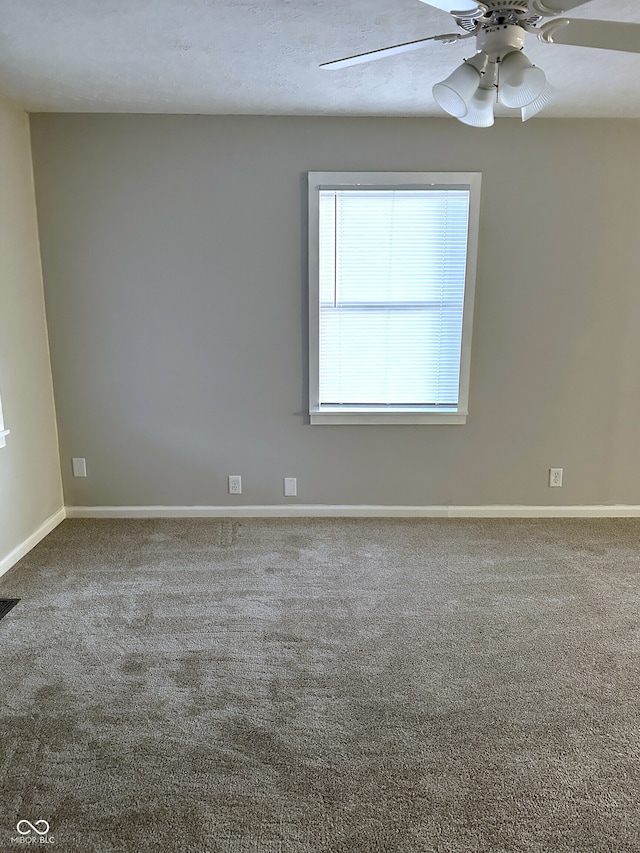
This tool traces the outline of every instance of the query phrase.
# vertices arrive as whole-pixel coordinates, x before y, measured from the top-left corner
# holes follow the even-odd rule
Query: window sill
[[[10,430],[8,429],[1,429],[0,432],[0,448],[6,446],[6,436],[10,434]]]
[[[370,410],[339,408],[333,409],[323,408],[310,411],[310,424],[315,425],[347,425],[351,424],[358,425],[372,424],[387,425],[438,424],[466,424],[467,413],[458,410],[440,411],[419,409],[411,410]]]

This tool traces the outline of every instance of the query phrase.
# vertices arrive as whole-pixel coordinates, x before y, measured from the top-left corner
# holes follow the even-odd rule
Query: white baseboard
[[[67,518],[274,518],[317,517],[448,518],[495,518],[640,517],[640,505],[536,506],[526,505],[441,506],[319,505],[289,504],[284,505],[192,506],[67,506],[66,513]]]
[[[368,505],[315,505],[292,504],[286,505],[198,506],[70,506],[61,508],[46,520],[38,529],[0,561],[0,577],[4,574],[66,518],[293,518],[297,517],[376,518],[605,518],[640,517],[640,505],[586,505],[556,506],[511,505],[453,506],[436,505],[426,506]]]
[[[67,510],[63,507],[52,515],[33,533],[25,540],[16,547],[10,553],[0,560],[0,577],[4,574],[23,557],[65,519]]]

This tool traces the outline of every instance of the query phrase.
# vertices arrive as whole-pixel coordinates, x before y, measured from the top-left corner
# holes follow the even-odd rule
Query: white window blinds
[[[470,190],[440,188],[428,189],[319,189],[319,406],[361,408],[404,407],[455,410],[459,399],[461,348],[469,219]]]

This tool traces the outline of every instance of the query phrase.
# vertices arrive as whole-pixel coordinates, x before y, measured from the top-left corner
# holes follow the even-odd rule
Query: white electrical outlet
[[[74,477],[87,477],[86,458],[82,457],[78,457],[76,458],[72,458],[72,469]]]
[[[240,475],[229,475],[228,480],[228,494],[242,494],[242,484]]]
[[[284,478],[284,496],[297,496],[297,479],[292,477]]]
[[[563,483],[563,468],[549,468],[549,487],[562,487]]]

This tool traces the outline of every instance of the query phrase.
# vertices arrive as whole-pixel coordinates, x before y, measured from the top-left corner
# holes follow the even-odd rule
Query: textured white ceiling
[[[32,111],[65,111],[232,114],[442,115],[431,95],[431,87],[474,51],[473,40],[447,46],[435,43],[420,51],[340,70],[320,70],[320,62],[457,29],[450,16],[415,0],[18,0],[0,0],[0,91]],[[524,50],[560,92],[543,115],[640,117],[640,55],[543,44],[530,35]],[[633,0],[592,0],[569,16],[640,22],[640,2]]]

